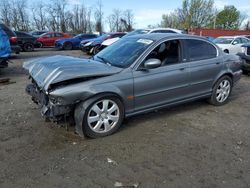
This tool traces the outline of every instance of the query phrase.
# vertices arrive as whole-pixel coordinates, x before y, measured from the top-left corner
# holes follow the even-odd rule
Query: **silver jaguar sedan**
[[[227,103],[233,87],[240,78],[242,73],[241,68],[242,62],[238,56],[225,54],[215,45],[202,37],[176,34],[148,34],[146,35],[137,35],[122,39],[100,52],[90,59],[83,59],[66,56],[55,56],[37,59],[29,62],[24,63],[24,68],[29,71],[31,82],[26,89],[27,93],[32,96],[32,100],[40,106],[42,115],[54,121],[61,121],[72,119],[76,127],[76,131],[79,135],[94,138],[110,135],[118,130],[122,123],[124,118],[134,115],[203,98],[208,100],[211,104],[218,106]]]

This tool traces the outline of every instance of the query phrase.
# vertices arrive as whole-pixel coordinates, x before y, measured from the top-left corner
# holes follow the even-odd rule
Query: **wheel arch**
[[[213,84],[213,88],[214,87],[218,80],[225,76],[227,76],[231,78],[232,82],[232,87],[233,85],[233,74],[230,72],[225,72],[221,74],[214,80]]]

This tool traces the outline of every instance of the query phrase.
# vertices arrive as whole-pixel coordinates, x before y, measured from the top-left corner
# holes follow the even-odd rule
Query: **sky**
[[[135,28],[145,28],[149,25],[156,25],[160,23],[162,15],[169,13],[182,6],[182,0],[102,0],[104,12],[104,16],[106,17],[111,14],[113,9],[119,9],[123,10],[130,9],[133,11],[135,19]],[[221,9],[226,5],[233,5],[239,10],[249,15],[250,17],[250,0],[215,0],[215,5],[219,11]],[[84,2],[85,6],[92,7],[97,0],[68,0],[68,3],[72,5],[77,4]],[[35,1],[31,0],[28,2]],[[44,0],[47,1],[49,0]]]

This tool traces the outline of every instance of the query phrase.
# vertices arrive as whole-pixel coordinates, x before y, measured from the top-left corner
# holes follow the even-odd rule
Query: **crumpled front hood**
[[[114,74],[119,72],[123,69],[115,67],[96,61],[88,59],[83,59],[67,56],[56,55],[58,56],[51,56],[51,57],[35,59],[24,63],[23,67],[28,70],[30,75],[36,82],[40,89],[47,91],[50,85],[60,82],[73,79],[81,78],[85,78],[99,76],[105,76]]]

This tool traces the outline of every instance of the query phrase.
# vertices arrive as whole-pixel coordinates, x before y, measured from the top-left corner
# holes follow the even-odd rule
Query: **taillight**
[[[17,37],[11,37],[10,40],[11,43],[17,43]]]

